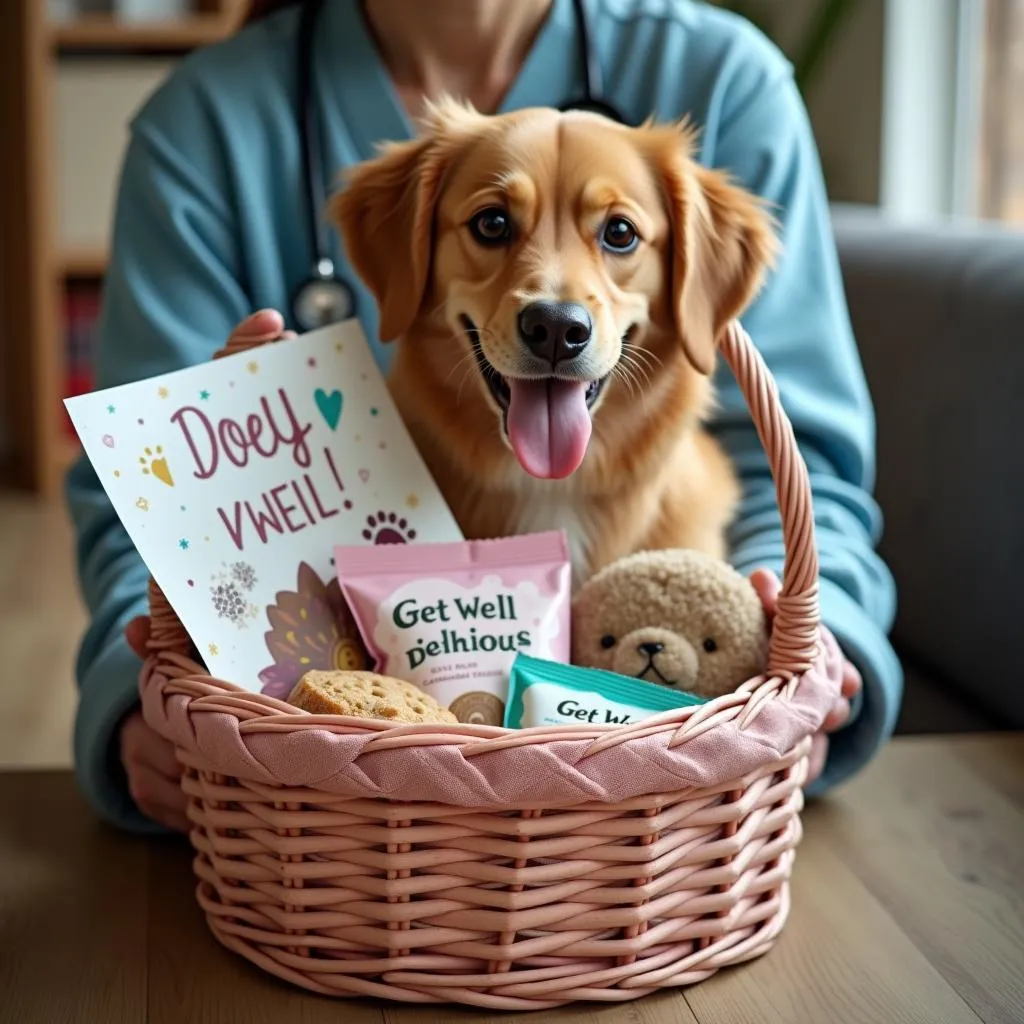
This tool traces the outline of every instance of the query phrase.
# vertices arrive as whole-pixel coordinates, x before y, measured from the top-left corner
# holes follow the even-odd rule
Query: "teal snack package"
[[[510,667],[509,687],[504,726],[513,729],[555,725],[621,725],[630,724],[667,710],[707,703],[706,699],[692,694],[599,669],[584,668],[532,657],[519,653]]]

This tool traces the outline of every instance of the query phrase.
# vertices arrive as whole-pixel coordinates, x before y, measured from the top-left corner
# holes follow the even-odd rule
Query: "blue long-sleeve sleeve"
[[[778,63],[729,76],[730,93],[711,101],[703,159],[729,171],[739,183],[766,199],[778,222],[783,252],[762,293],[743,317],[743,323],[771,369],[810,473],[820,565],[822,618],[863,676],[864,687],[848,725],[832,735],[825,772],[808,792],[820,793],[857,772],[892,734],[902,695],[902,670],[887,637],[895,613],[895,585],[876,548],[883,522],[872,494],[875,469],[874,413],[850,323],[819,160],[804,106],[789,71]],[[764,450],[750,422],[747,406],[727,369],[720,376],[720,408],[715,427],[741,473],[744,497],[731,532],[732,561],[743,572],[766,566],[781,574],[784,551],[779,510]]]
[[[98,388],[107,387],[208,360],[250,308],[239,280],[237,237],[230,211],[208,178],[187,162],[168,139],[148,125],[136,124],[122,171],[111,258],[105,280],[95,367]],[[146,613],[147,570],[112,507],[90,463],[83,456],[67,475],[66,496],[77,538],[78,578],[90,621],[79,650],[76,668],[79,696],[74,732],[74,762],[79,785],[101,816],[123,828],[145,832],[159,829],[132,802],[118,754],[118,732],[125,715],[138,703],[139,660],[128,646],[122,630],[133,616]]]

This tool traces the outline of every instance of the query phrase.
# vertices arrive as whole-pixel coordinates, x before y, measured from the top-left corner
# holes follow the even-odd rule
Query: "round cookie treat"
[[[403,724],[418,723],[444,723],[455,724],[457,720],[454,714],[440,706],[434,698],[408,682],[366,671],[309,671],[299,680],[289,697],[289,703],[315,714],[331,714],[390,721]]]
[[[505,704],[496,695],[483,691],[472,691],[460,695],[449,705],[449,709],[461,723],[483,725],[502,725],[504,721]]]

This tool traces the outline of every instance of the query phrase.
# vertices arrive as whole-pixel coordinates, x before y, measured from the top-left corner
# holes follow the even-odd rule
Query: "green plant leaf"
[[[807,29],[793,59],[794,73],[798,88],[805,94],[814,78],[820,71],[825,58],[839,37],[839,32],[844,20],[850,13],[858,0],[826,0],[820,6]]]

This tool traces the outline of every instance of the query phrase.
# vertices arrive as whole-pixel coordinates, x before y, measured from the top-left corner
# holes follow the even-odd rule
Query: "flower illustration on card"
[[[240,587],[246,591],[250,591],[258,581],[256,576],[255,569],[247,563],[239,561],[234,563],[230,567],[230,571],[232,578]]]
[[[256,619],[260,609],[246,597],[257,582],[255,569],[246,562],[236,562],[230,565],[222,564],[222,570],[211,577],[210,590],[210,598],[213,609],[219,618],[224,618],[240,629],[246,628],[249,620]]]
[[[229,583],[215,583],[210,587],[212,605],[219,618],[225,618],[240,628],[244,625],[247,607],[243,596],[235,584]]]
[[[258,673],[265,693],[284,699],[304,672],[312,670],[363,670],[369,667],[370,660],[353,617],[342,595],[337,579],[332,576],[326,584],[307,563],[303,562],[298,567],[296,591],[280,591],[266,610],[270,628],[263,636],[274,663]]]

